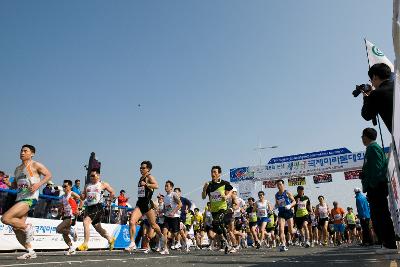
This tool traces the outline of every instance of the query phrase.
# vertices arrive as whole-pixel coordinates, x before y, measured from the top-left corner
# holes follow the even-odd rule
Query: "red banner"
[[[350,171],[344,172],[345,180],[360,179],[360,175],[362,171],[363,170],[353,170],[355,171]]]
[[[274,188],[278,187],[276,185],[276,180],[266,180],[268,181],[264,181],[263,184],[265,188]]]
[[[326,173],[328,174],[322,174],[313,176],[313,179],[315,184],[324,183],[332,182],[332,174]]]

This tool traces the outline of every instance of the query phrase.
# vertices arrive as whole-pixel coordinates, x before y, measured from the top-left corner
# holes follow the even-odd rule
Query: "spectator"
[[[377,133],[375,129],[371,128],[365,128],[362,133],[362,141],[366,148],[362,170],[361,179],[363,191],[367,193],[367,198],[370,205],[370,213],[374,231],[376,233],[379,243],[382,243],[383,248],[397,252],[397,247],[393,224],[389,210],[387,198],[388,194],[387,160],[383,149],[376,143]]]
[[[383,63],[374,64],[369,70],[368,73],[372,86],[376,89],[364,94],[364,101],[361,113],[362,117],[367,121],[375,119],[378,114],[381,116],[388,130],[392,133],[392,124],[393,104],[393,100],[394,80],[390,79],[391,75],[391,71],[390,67]]]
[[[122,190],[121,189],[120,194],[118,197],[118,206],[126,207],[127,205],[127,201],[128,203],[129,198],[125,197],[125,192],[126,191]]]
[[[48,181],[50,182],[47,182],[46,186],[43,190],[42,192],[44,196],[45,195],[52,196],[53,194],[53,187],[54,183],[52,181]]]
[[[369,204],[365,196],[361,193],[361,189],[359,188],[355,188],[354,190],[355,194],[357,211],[361,226],[362,230],[362,241],[361,246],[369,246],[373,244],[372,239],[370,233],[369,224],[370,226],[370,211]]]
[[[80,185],[80,181],[81,180],[77,179],[76,178],[74,186],[72,187],[72,191],[79,195],[80,197],[81,195]]]
[[[0,171],[0,189],[7,189],[9,188],[8,184],[8,180],[9,176],[7,175],[2,171]]]

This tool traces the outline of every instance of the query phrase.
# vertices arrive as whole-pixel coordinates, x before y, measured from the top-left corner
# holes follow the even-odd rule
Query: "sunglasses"
[[[63,185],[62,188],[67,188],[69,186],[67,185]]]
[[[140,167],[141,171],[143,169],[146,169],[146,167]]]

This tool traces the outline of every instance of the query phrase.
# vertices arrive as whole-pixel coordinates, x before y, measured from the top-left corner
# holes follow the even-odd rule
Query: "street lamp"
[[[259,143],[258,147],[257,147],[252,150],[257,151],[258,151],[259,157],[259,165],[261,165],[262,164],[261,153],[262,150],[273,149],[278,148],[278,146],[277,145],[271,146],[262,147],[260,143]]]

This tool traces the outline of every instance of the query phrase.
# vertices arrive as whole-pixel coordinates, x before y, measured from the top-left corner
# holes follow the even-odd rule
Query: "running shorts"
[[[301,229],[302,228],[305,221],[309,222],[310,220],[310,216],[308,215],[306,215],[302,217],[295,217],[295,222],[298,229]]]
[[[334,224],[334,232],[338,232],[343,233],[345,231],[345,227],[344,224]]]
[[[30,210],[31,210],[36,206],[37,202],[37,200],[35,199],[22,199],[18,201],[16,201],[16,203],[21,202],[26,203],[28,205],[29,209]]]
[[[178,217],[165,217],[165,221],[164,226],[166,228],[172,233],[178,233],[180,230],[180,218]]]
[[[98,203],[98,204],[90,206],[87,206],[86,210],[85,211],[85,217],[89,217],[92,221],[92,225],[96,225],[96,224],[100,223],[103,218],[104,214],[104,209],[102,204],[100,203]]]
[[[144,200],[138,200],[136,204],[136,207],[139,208],[139,209],[142,214],[143,215],[147,213],[147,212],[151,210],[152,206],[151,201],[146,201],[148,200],[142,201]]]
[[[293,218],[294,214],[292,210],[288,210],[284,209],[286,210],[282,210],[278,212],[278,218],[282,218],[286,220]]]

